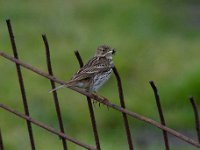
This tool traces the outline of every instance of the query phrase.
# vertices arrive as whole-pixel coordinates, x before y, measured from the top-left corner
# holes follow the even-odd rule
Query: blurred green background
[[[194,95],[199,106],[200,88],[200,62],[199,58],[200,52],[200,4],[198,1],[176,0],[169,1],[165,0],[136,0],[132,1],[126,0],[122,1],[118,0],[112,1],[103,0],[99,1],[87,0],[65,1],[59,0],[55,1],[51,0],[20,1],[16,0],[9,1],[5,0],[1,0],[0,5],[0,49],[7,53],[12,54],[10,43],[5,20],[10,17],[13,26],[20,58],[24,61],[47,72],[44,47],[41,34],[46,32],[49,42],[51,51],[52,63],[55,76],[63,80],[68,80],[79,67],[73,52],[77,48],[85,62],[94,54],[96,47],[102,44],[109,45],[117,50],[114,60],[122,79],[127,109],[159,121],[157,109],[152,90],[148,82],[150,80],[154,80],[159,90],[166,120],[168,126],[196,139],[196,134],[194,128],[194,118],[192,108],[188,100],[189,95]],[[63,89],[58,92],[66,133],[71,136],[83,142],[94,145],[92,130],[89,115],[87,103],[85,97],[75,92],[68,89]],[[48,80],[24,69],[23,70],[24,80],[31,117],[58,129],[57,120],[52,97],[47,91],[51,88]],[[121,114],[114,110],[108,109],[104,106],[100,108],[96,104],[95,111],[102,149],[105,150],[121,150],[128,149]],[[3,136],[6,150],[25,150],[30,148],[25,121],[14,116],[0,109],[0,126]],[[23,112],[23,107],[16,72],[15,65],[7,60],[0,58],[0,102],[10,106],[18,111]],[[162,136],[162,132],[156,128],[134,119],[129,118],[132,134],[136,149],[141,150],[157,150],[164,149]],[[55,136],[33,125],[35,141],[37,150],[42,150],[46,149],[53,150],[62,149],[61,141]],[[110,81],[98,92],[108,98],[114,103],[119,104],[116,82],[113,75]],[[184,142],[171,137],[170,142],[172,146],[172,150],[195,150],[197,149]],[[69,149],[76,150],[83,149],[68,142]]]

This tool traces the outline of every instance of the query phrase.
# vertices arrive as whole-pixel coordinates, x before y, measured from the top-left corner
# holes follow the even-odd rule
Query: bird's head
[[[113,56],[116,52],[115,49],[114,49],[110,47],[105,45],[102,45],[97,48],[95,56],[98,57],[106,57],[108,59],[112,59],[112,54]]]

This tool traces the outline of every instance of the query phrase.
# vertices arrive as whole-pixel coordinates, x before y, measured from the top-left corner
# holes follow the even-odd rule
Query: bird
[[[88,92],[95,93],[96,93],[99,88],[106,83],[106,82],[110,77],[112,73],[112,69],[114,66],[113,60],[113,56],[116,52],[114,48],[109,47],[111,46],[104,45],[100,45],[102,46],[97,47],[95,55],[82,67],[75,73],[69,81],[49,91],[50,92],[52,92],[64,87],[75,87],[80,88]]]

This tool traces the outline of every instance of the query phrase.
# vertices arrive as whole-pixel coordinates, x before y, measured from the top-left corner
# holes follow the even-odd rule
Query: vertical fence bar
[[[113,71],[115,75],[117,81],[118,87],[118,91],[120,100],[120,104],[122,108],[125,108],[125,104],[123,92],[121,80],[120,76],[116,68],[117,67],[113,67]],[[125,113],[122,113],[123,118],[124,122],[125,130],[126,130],[126,134],[129,146],[129,148],[130,150],[134,150],[134,146],[133,144],[130,130],[127,116]]]
[[[193,97],[191,95],[189,98],[193,108],[195,120],[195,125],[196,127],[197,137],[200,144],[200,125],[198,112],[198,108],[196,103]]]
[[[23,102],[24,110],[26,115],[29,116],[29,109],[27,101],[25,89],[24,85],[23,78],[21,71],[20,65],[16,63],[16,66],[17,72],[20,88],[22,98]],[[19,57],[18,58],[17,48],[15,43],[14,36],[11,24],[11,22],[8,18],[8,20],[6,20],[8,30],[10,38],[10,40],[12,47],[13,53],[15,58],[18,59]],[[27,120],[27,124],[29,136],[30,141],[32,150],[35,150],[35,146],[33,134],[32,129],[31,122]]]
[[[79,52],[77,51],[79,50],[75,50],[74,52],[77,59],[79,63],[80,68],[83,67],[84,64]]]
[[[101,150],[99,138],[98,133],[96,122],[95,116],[91,100],[88,96],[87,98],[88,106],[90,114],[91,121],[93,129],[93,133],[95,138],[96,148],[99,150]],[[78,51],[76,49],[75,54],[80,66],[80,68],[83,67],[84,64],[80,55]]]
[[[58,98],[57,91],[53,91],[52,93],[53,95],[54,103],[56,110],[58,121],[60,129],[60,130],[63,134],[64,132],[65,134],[64,129],[62,118],[59,102]],[[51,58],[50,53],[49,46],[47,38],[45,34],[42,35],[42,36],[45,47],[46,53],[46,60],[48,69],[48,73],[52,76],[53,76],[53,72],[51,64]],[[67,144],[65,139],[63,138],[62,137],[63,149],[66,150],[67,150]],[[55,82],[51,80],[50,79],[51,86],[53,90],[56,86],[55,87]]]
[[[160,101],[160,97],[159,97],[157,88],[154,83],[153,81],[149,81],[150,84],[153,90],[156,101],[157,106],[159,114],[160,120],[162,125],[166,125],[163,113],[162,108]],[[167,132],[163,130],[163,135],[165,144],[165,148],[166,150],[170,150],[169,142]]]
[[[4,150],[3,140],[1,130],[0,128],[0,150]]]

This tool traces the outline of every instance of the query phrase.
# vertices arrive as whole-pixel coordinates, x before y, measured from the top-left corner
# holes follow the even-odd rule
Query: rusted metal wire
[[[53,95],[54,103],[57,115],[59,125],[60,129],[61,132],[64,133],[65,133],[62,119],[62,115],[61,112],[58,98],[57,91],[53,91],[52,93]],[[47,38],[45,34],[42,35],[42,36],[45,47],[46,53],[46,59],[48,71],[49,74],[53,76],[53,72],[51,64],[51,59],[49,46]],[[63,149],[66,150],[68,149],[67,146],[66,140],[63,138],[62,137]],[[53,90],[56,86],[55,87],[55,82],[51,80],[50,79],[51,86]]]
[[[90,114],[91,121],[92,125],[93,131],[94,136],[97,149],[100,150],[101,150],[99,138],[98,133],[96,122],[95,116],[93,108],[91,99],[89,99],[91,98],[86,96],[88,104],[88,106]],[[77,59],[79,63],[80,68],[83,67],[84,64],[82,59],[77,49],[75,52],[74,52]]]
[[[199,117],[198,112],[199,114],[197,105],[193,97],[191,96],[190,95],[189,99],[192,105],[194,113],[195,121],[196,130],[199,143],[200,143],[200,124]]]
[[[38,126],[54,134],[66,139],[67,140],[73,143],[89,150],[97,150],[97,149],[87,144],[81,142],[63,133],[58,131],[55,129],[40,122],[36,120],[35,120],[32,118],[17,111],[5,105],[0,103],[0,108],[1,108],[9,112],[14,114],[19,117],[27,120],[30,122],[31,122],[37,126]]]
[[[29,109],[27,101],[25,89],[24,84],[23,77],[21,71],[20,65],[16,63],[16,67],[17,71],[18,79],[20,87],[21,95],[22,97],[24,110],[26,115],[29,116]],[[6,20],[8,30],[10,38],[10,40],[12,47],[13,53],[15,58],[17,59],[19,58],[18,56],[16,44],[14,38],[13,30],[12,29],[11,22],[8,18],[8,20]],[[31,145],[32,150],[35,150],[35,144],[33,134],[31,123],[29,121],[25,121],[27,122],[28,131],[29,135],[29,138]]]
[[[115,66],[113,67],[113,71],[115,75],[117,81],[118,89],[119,96],[120,100],[120,104],[122,108],[125,108],[125,104],[123,92],[121,79],[119,74]],[[122,113],[124,124],[126,132],[127,140],[129,145],[129,149],[132,150],[134,150],[134,146],[133,144],[130,130],[128,120],[126,113]]]
[[[3,140],[1,130],[0,128],[0,150],[4,150]]]
[[[200,148],[200,144],[192,139],[172,129],[157,122],[149,118],[143,116],[134,112],[130,111],[112,103],[107,99],[99,96],[92,93],[90,93],[75,87],[66,87],[77,92],[81,94],[89,97],[105,105],[121,112],[123,112],[130,116],[139,120],[145,122],[163,130],[164,130],[174,136],[181,140],[182,140],[190,144],[199,148]],[[34,72],[39,75],[54,81],[55,82],[61,84],[66,84],[66,82],[56,79],[56,77],[50,75],[38,69],[15,58],[1,51],[0,52],[0,56],[1,56],[11,61],[16,63],[25,68]]]
[[[153,90],[156,101],[157,106],[159,114],[160,120],[162,125],[166,126],[166,125],[163,113],[162,108],[160,101],[160,96],[159,96],[157,88],[154,82],[153,81],[149,81],[150,84]],[[163,135],[164,139],[165,147],[166,150],[170,150],[169,142],[167,132],[163,130]]]

